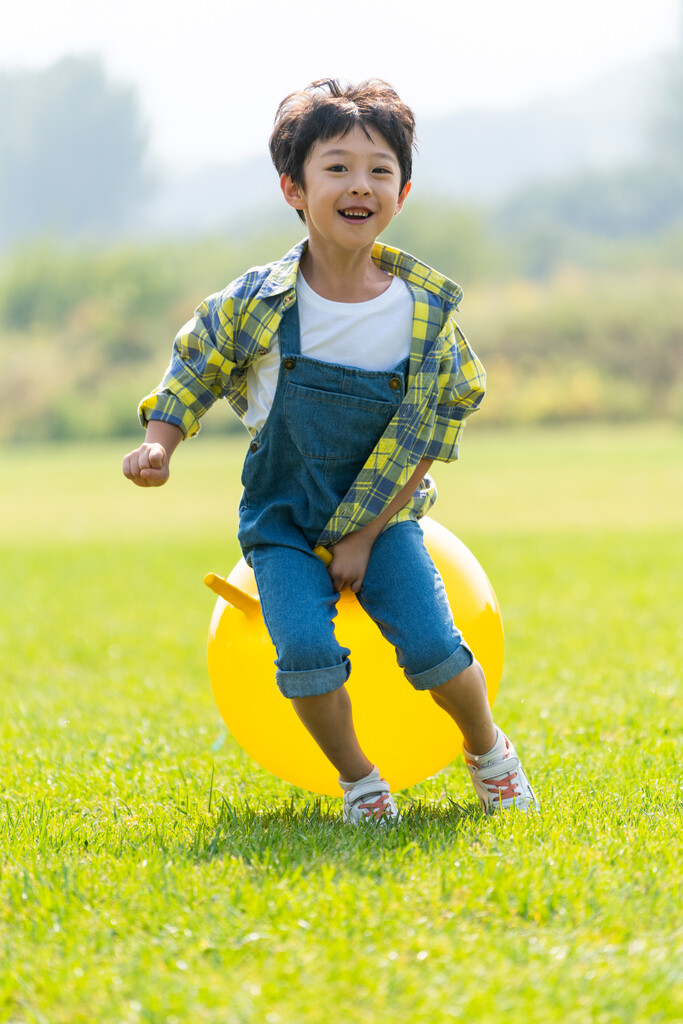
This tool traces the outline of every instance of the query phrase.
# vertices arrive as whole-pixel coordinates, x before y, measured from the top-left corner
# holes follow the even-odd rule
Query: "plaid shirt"
[[[413,336],[406,396],[320,538],[319,544],[330,545],[374,520],[407,482],[422,458],[447,462],[456,460],[465,418],[479,407],[485,391],[485,372],[453,318],[463,293],[458,285],[404,252],[376,242],[371,257],[382,270],[405,280],[414,300]],[[247,371],[251,362],[266,353],[277,332],[283,312],[296,301],[296,278],[301,257],[307,244],[305,239],[277,262],[250,270],[222,291],[207,298],[176,337],[171,362],[158,388],[141,402],[138,413],[144,426],[151,418],[173,423],[189,438],[198,432],[200,418],[218,398],[226,397],[241,419],[247,410]],[[436,487],[428,476],[409,502],[388,524],[425,515],[436,499]]]

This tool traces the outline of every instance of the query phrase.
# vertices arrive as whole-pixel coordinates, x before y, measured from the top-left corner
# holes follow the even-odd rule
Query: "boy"
[[[463,734],[465,761],[485,811],[538,806],[513,746],[491,720],[483,672],[454,624],[441,579],[425,549],[418,520],[435,502],[435,488],[427,474],[433,460],[455,460],[464,418],[478,407],[484,392],[484,371],[453,319],[461,293],[458,286],[406,254],[375,242],[403,206],[410,190],[414,115],[388,84],[376,80],[348,87],[327,79],[289,96],[279,106],[269,146],[284,197],[307,226],[308,238],[278,262],[250,270],[221,293],[207,298],[176,338],[171,364],[158,388],[140,404],[140,416],[147,429],[145,442],[124,458],[123,473],[139,486],[158,486],[168,479],[170,457],[181,440],[198,432],[200,417],[218,397],[227,397],[253,437],[245,460],[238,536],[244,557],[254,570],[266,624],[277,650],[277,683],[338,773],[344,796],[344,822],[399,820],[388,783],[358,744],[345,682],[350,672],[349,650],[336,643],[333,623],[339,591],[348,586],[394,648],[407,678],[452,717]]]

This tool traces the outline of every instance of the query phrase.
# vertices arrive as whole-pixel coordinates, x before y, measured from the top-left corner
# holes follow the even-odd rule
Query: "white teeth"
[[[369,212],[363,212],[341,211],[345,217],[357,219],[366,219],[370,215]]]

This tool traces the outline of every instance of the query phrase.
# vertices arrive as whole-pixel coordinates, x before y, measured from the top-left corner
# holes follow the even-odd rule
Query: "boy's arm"
[[[433,460],[424,458],[416,467],[408,482],[380,514],[368,525],[344,537],[329,549],[333,559],[327,567],[336,591],[342,591],[346,585],[355,593],[360,590],[374,543],[390,519],[408,503],[420,483],[431,467]]]
[[[140,487],[151,487],[165,484],[169,476],[169,465],[171,456],[184,437],[183,431],[176,425],[160,420],[153,419],[148,422],[145,441],[142,445],[127,454],[123,460],[123,472],[125,477]]]

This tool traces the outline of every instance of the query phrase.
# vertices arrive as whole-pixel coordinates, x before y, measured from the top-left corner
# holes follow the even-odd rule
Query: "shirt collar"
[[[261,298],[290,292],[295,286],[300,261],[309,241],[305,239],[298,243],[278,261],[272,264],[269,272],[259,291]]]
[[[462,298],[463,292],[459,285],[411,255],[399,249],[376,242],[372,252],[372,257],[376,264],[386,272],[400,277],[408,283],[423,288],[437,296],[448,305],[457,308]]]
[[[376,242],[372,250],[372,260],[385,272],[401,278],[410,284],[423,288],[436,295],[447,304],[457,308],[462,296],[462,289],[454,282],[426,264],[399,249]],[[295,287],[300,260],[308,245],[308,239],[303,239],[278,261],[271,265],[270,271],[260,289],[260,296],[264,297],[291,292]]]

